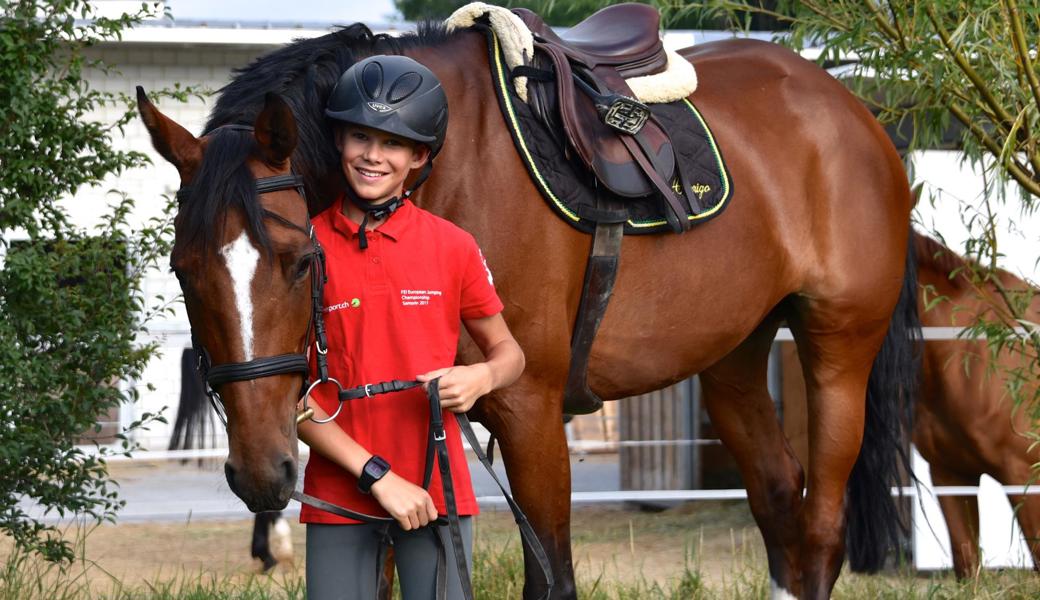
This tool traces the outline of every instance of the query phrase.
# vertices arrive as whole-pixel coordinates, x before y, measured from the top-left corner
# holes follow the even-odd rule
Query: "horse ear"
[[[137,86],[137,104],[140,115],[150,135],[154,147],[163,157],[177,168],[183,180],[187,180],[201,162],[202,150],[200,141],[183,127],[164,115],[154,106],[141,86]]]
[[[273,165],[280,165],[289,159],[297,144],[298,138],[297,126],[290,107],[279,95],[268,92],[265,97],[265,106],[258,116],[254,125],[254,134],[260,148],[264,160]]]

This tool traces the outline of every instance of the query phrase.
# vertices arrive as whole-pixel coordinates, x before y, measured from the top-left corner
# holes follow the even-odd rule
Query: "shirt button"
[[[381,260],[380,257],[373,257],[371,261],[375,264],[380,264]]]

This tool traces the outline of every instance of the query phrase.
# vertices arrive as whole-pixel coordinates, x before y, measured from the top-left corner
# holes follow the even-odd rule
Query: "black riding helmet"
[[[357,62],[341,75],[327,102],[326,115],[332,119],[365,126],[429,145],[432,158],[438,153],[444,142],[448,117],[447,99],[439,80],[428,68],[408,57],[397,55],[376,55]]]
[[[362,251],[368,247],[365,229],[369,218],[382,219],[393,213],[425,180],[431,171],[433,158],[444,144],[448,117],[447,98],[438,78],[426,67],[410,58],[398,55],[376,55],[357,62],[341,75],[327,102],[325,113],[331,119],[365,126],[425,144],[430,148],[430,156],[412,186],[401,195],[378,205],[372,204],[361,198],[348,186],[345,193],[351,201],[366,214],[359,231],[359,244]]]

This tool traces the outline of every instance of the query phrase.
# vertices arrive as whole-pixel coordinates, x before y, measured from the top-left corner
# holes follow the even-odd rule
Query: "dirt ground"
[[[630,581],[642,578],[663,583],[679,576],[687,565],[700,571],[709,586],[719,582],[737,564],[764,563],[762,545],[744,502],[700,502],[653,513],[626,506],[575,507],[572,530],[575,563],[579,577],[612,581]],[[115,578],[128,585],[187,575],[211,574],[224,576],[257,572],[260,564],[248,557],[252,523],[248,520],[224,521],[196,520],[181,523],[101,525],[82,537],[86,559],[94,567],[87,570],[95,585],[103,587]],[[494,551],[508,544],[520,544],[510,512],[504,509],[484,511],[475,524],[478,550]],[[302,574],[305,548],[303,527],[293,520],[292,527],[296,564],[280,566],[276,569]],[[79,536],[79,532],[71,529],[66,535]]]

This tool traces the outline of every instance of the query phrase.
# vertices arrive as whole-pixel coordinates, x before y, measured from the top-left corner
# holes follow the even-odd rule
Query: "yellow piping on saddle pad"
[[[559,211],[574,222],[580,222],[581,218],[556,196],[536,165],[521,130],[510,98],[506,76],[507,70],[502,63],[503,51],[497,35],[493,30],[491,36],[493,45],[495,85],[499,86],[509,120],[509,125],[516,134],[515,138],[524,156],[525,161],[543,193],[548,197]],[[688,220],[695,222],[704,220],[714,215],[724,207],[730,194],[730,180],[715,139],[700,113],[687,98],[682,99],[687,108],[702,125],[707,136],[715,162],[719,170],[723,192],[718,203],[709,209],[696,215],[687,215]],[[659,227],[667,224],[666,220],[648,221],[635,221],[630,219],[625,222],[630,228],[641,229]]]

